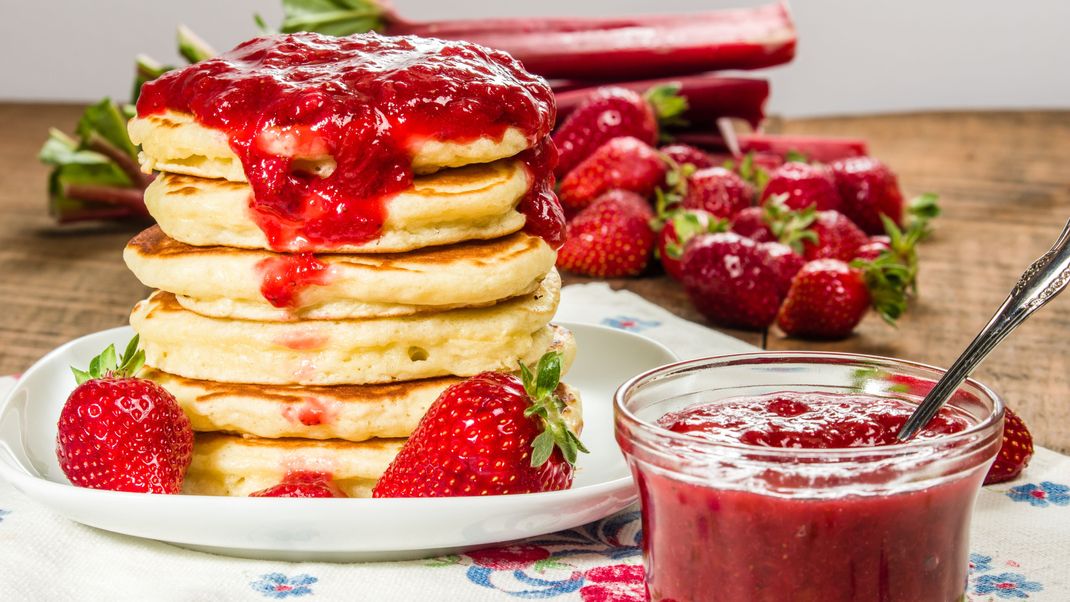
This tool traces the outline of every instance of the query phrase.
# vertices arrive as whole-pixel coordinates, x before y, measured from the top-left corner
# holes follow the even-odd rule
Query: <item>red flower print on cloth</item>
[[[592,568],[585,573],[585,584],[579,591],[584,602],[642,602],[646,599],[645,594],[644,571],[641,565],[619,564]]]
[[[465,553],[476,565],[497,570],[519,570],[527,568],[539,561],[550,557],[550,552],[546,548],[530,545],[514,545],[514,546],[490,548],[472,551]]]

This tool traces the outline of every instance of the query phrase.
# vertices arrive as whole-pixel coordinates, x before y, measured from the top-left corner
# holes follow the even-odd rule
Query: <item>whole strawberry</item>
[[[601,278],[631,276],[641,273],[647,266],[655,241],[655,235],[650,224],[654,214],[645,199],[632,192],[613,190],[606,193],[576,215],[566,228],[566,241],[558,251],[557,266],[573,273]]]
[[[812,207],[819,211],[839,209],[841,201],[831,170],[825,166],[793,161],[784,164],[772,171],[762,193],[762,201],[781,194],[786,206],[792,209],[801,209]]]
[[[988,485],[1007,481],[1017,478],[1028,464],[1034,452],[1033,437],[1022,419],[1009,408],[1005,408],[1005,413],[1002,445],[984,480],[984,484]]]
[[[687,242],[696,235],[710,233],[723,232],[728,223],[703,210],[677,210],[669,213],[664,221],[658,234],[656,254],[659,258],[664,269],[673,279],[682,280],[681,258]]]
[[[682,166],[690,164],[697,170],[713,167],[719,164],[709,154],[693,146],[685,144],[673,144],[664,146],[659,149],[662,153],[678,165]]]
[[[553,140],[560,154],[555,172],[558,178],[562,178],[608,140],[624,136],[631,136],[649,145],[655,145],[659,132],[659,118],[670,121],[678,117],[686,108],[686,100],[676,94],[677,86],[656,86],[643,95],[625,88],[609,86],[600,88],[568,116],[553,135]]]
[[[880,216],[885,215],[898,226],[902,226],[904,202],[895,174],[885,165],[875,158],[864,156],[833,161],[830,166],[833,173],[842,204],[839,210],[854,222],[868,234],[883,234],[885,229]]]
[[[562,179],[557,196],[566,209],[575,210],[581,209],[609,190],[618,189],[634,192],[643,197],[650,197],[657,187],[664,182],[667,168],[658,151],[644,142],[630,136],[614,138],[599,147]]]
[[[852,221],[842,214],[836,211],[818,211],[814,220],[806,229],[814,235],[802,240],[803,255],[809,260],[832,258],[844,261],[850,261],[856,257],[859,249],[870,242],[869,238]]]
[[[688,176],[686,182],[686,191],[683,196],[682,206],[687,209],[701,209],[717,217],[730,218],[752,205],[754,193],[750,185],[734,172],[722,167],[711,167],[696,171]]]
[[[722,326],[761,330],[773,323],[781,300],[775,271],[766,250],[753,240],[731,232],[696,236],[688,243],[681,260],[682,280],[685,290],[696,309],[714,323]]]
[[[302,471],[288,473],[280,484],[250,494],[250,497],[280,497],[303,498],[342,498],[347,497],[331,480],[329,475],[321,472]]]
[[[578,452],[587,452],[577,435],[568,428],[561,415],[564,405],[557,393],[561,368],[561,353],[551,352],[541,358],[534,374],[521,364],[521,377],[497,372],[482,373],[450,387],[433,403],[399,453],[372,490],[373,497],[435,497],[515,494],[562,490],[571,486]]]
[[[914,276],[909,268],[898,263],[889,255],[872,262],[856,261],[850,265],[838,259],[822,259],[806,263],[793,279],[785,300],[776,318],[778,326],[789,336],[820,339],[838,339],[848,337],[872,306],[887,322],[893,323],[906,308],[906,292]]]
[[[78,385],[66,401],[58,421],[57,452],[60,467],[72,484],[83,487],[118,491],[179,494],[192,455],[193,434],[189,420],[172,395],[154,382],[133,377],[144,363],[144,353],[137,349],[138,339],[135,335],[120,360],[113,345],[93,359],[87,371],[72,368]]]

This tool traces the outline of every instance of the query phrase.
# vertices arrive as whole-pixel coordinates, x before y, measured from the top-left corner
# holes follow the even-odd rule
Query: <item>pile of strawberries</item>
[[[809,162],[798,153],[716,157],[690,145],[672,144],[658,148],[659,119],[672,118],[658,110],[665,105],[665,90],[653,90],[645,96],[623,88],[601,88],[564,120],[553,137],[560,153],[558,194],[568,217],[567,240],[559,252],[558,267],[573,273],[604,278],[634,276],[646,272],[652,256],[658,258],[667,273],[682,283],[694,306],[712,322],[721,326],[760,330],[776,324],[789,336],[830,339],[847,337],[871,308],[890,323],[899,317],[915,287],[917,271],[915,245],[927,232],[927,222],[938,213],[934,195],[925,195],[906,205],[893,172],[877,159],[866,156],[846,157],[826,163]]]

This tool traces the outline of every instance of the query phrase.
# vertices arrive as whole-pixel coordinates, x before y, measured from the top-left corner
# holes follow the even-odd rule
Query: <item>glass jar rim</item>
[[[807,360],[840,360],[870,365],[898,366],[931,372],[937,379],[944,374],[945,369],[918,362],[874,355],[840,352],[802,351],[758,351],[747,353],[716,355],[680,361],[658,367],[637,375],[620,385],[614,394],[614,410],[616,415],[640,430],[646,430],[661,439],[685,444],[693,449],[719,449],[771,457],[795,458],[804,457],[826,457],[831,459],[865,455],[889,456],[909,453],[927,448],[949,446],[967,442],[998,425],[1003,418],[1005,405],[1001,397],[984,384],[969,377],[962,385],[969,385],[977,389],[992,402],[992,411],[981,420],[963,431],[932,439],[915,439],[902,443],[869,447],[823,448],[779,448],[739,443],[717,442],[698,436],[676,432],[640,418],[626,406],[626,397],[629,392],[663,375],[716,362],[748,363],[748,360],[781,360],[786,363],[792,360],[805,364]]]

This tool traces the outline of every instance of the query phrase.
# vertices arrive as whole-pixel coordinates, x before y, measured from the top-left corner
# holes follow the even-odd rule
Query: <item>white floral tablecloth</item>
[[[277,599],[471,601],[526,599],[596,602],[627,602],[643,600],[638,510],[633,508],[579,529],[538,537],[518,545],[418,561],[354,564],[268,562],[230,558],[189,551],[161,543],[100,531],[68,521],[33,503],[0,480],[0,601],[118,600],[197,601]],[[1070,458],[1040,448],[1027,472],[1017,481],[983,489],[978,500],[973,523],[969,597],[971,601],[1028,600],[1063,602],[1070,599]],[[644,334],[672,348],[681,358],[752,350],[751,346],[691,322],[684,321],[631,293],[613,291],[603,283],[565,287],[558,320],[600,324]],[[7,390],[15,380],[0,378],[0,393]]]

